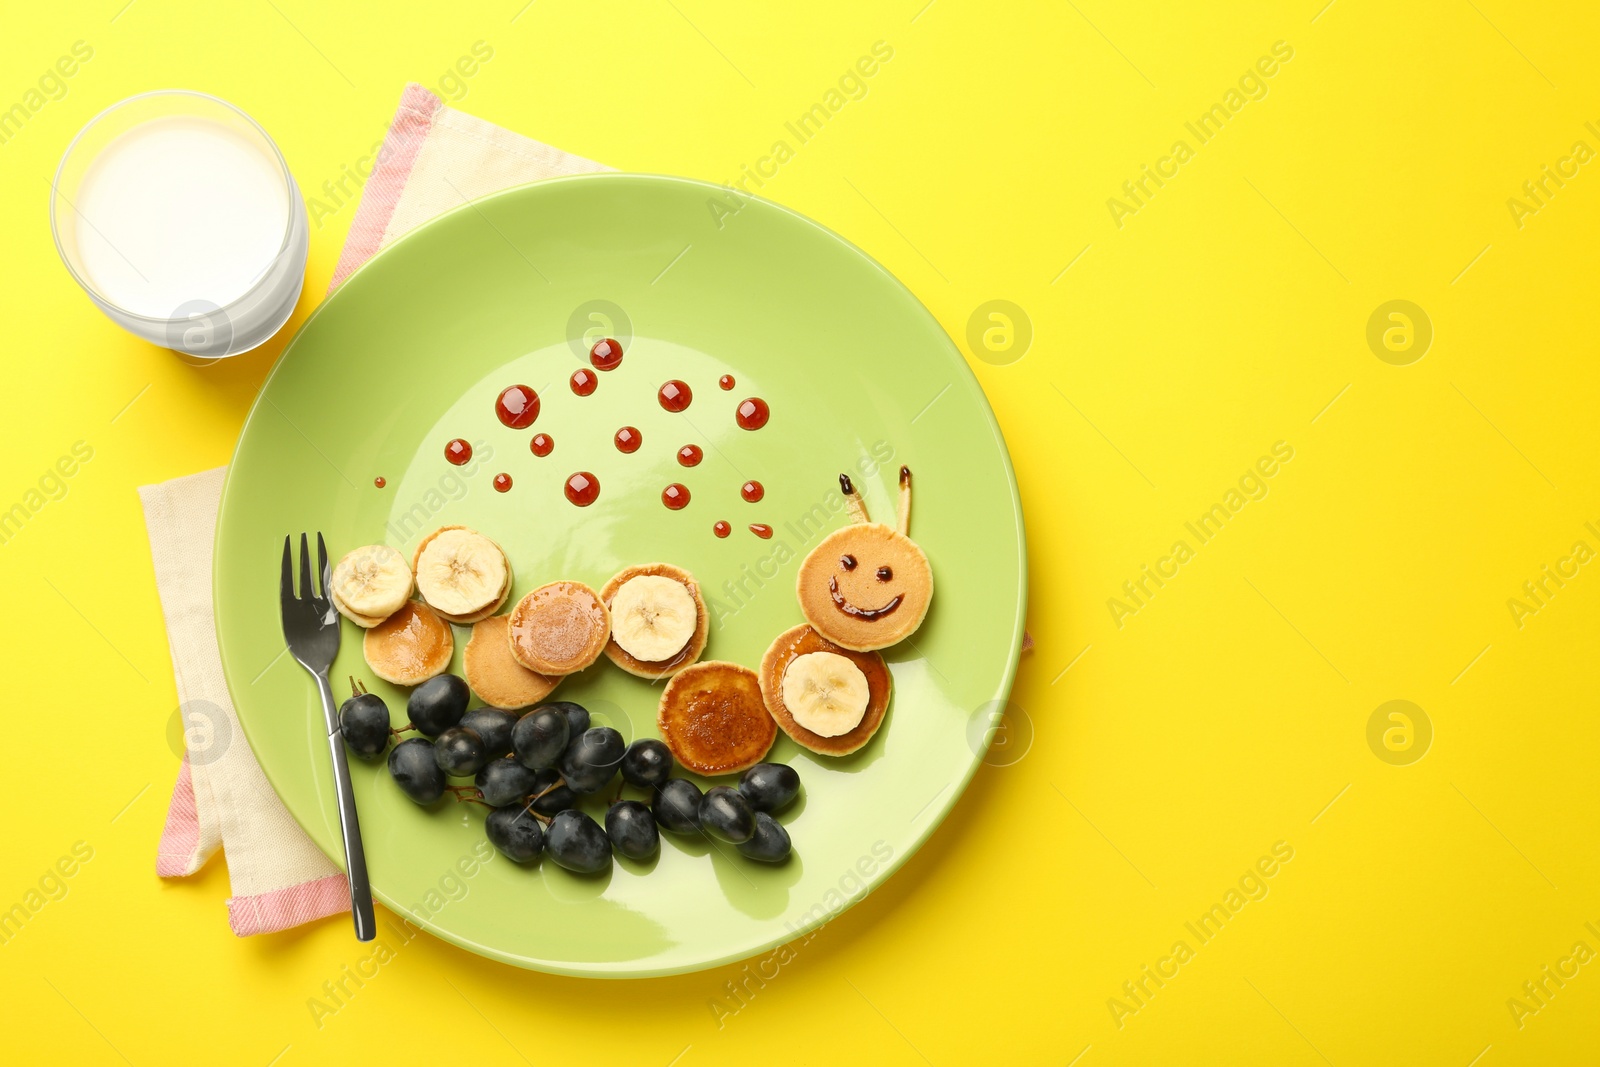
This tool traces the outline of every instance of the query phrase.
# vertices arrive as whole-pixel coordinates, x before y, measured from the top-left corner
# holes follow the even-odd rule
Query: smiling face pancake
[[[802,562],[797,579],[797,596],[803,615],[816,631],[837,645],[856,651],[870,651],[893,645],[916,630],[928,612],[933,590],[931,567],[925,554],[914,542],[887,525],[858,522],[826,536]]]

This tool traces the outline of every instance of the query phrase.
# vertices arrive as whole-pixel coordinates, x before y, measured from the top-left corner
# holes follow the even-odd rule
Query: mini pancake
[[[549,676],[562,676],[587,668],[599,657],[610,636],[610,616],[606,606],[594,590],[581,582],[559,581],[541,586],[524,596],[510,613],[507,634],[509,648],[516,661],[528,669]]]
[[[776,638],[763,657],[760,674],[760,686],[765,705],[777,725],[799,745],[821,755],[842,756],[858,750],[871,740],[884,720],[892,692],[891,677],[881,656],[876,652],[864,652],[847,649],[828,640],[808,625],[800,625],[782,633]],[[860,723],[847,733],[831,737],[820,736],[797,723],[783,703],[782,684],[785,671],[794,658],[816,652],[831,652],[851,660],[866,676],[869,692],[868,705]]]
[[[478,611],[467,615],[455,615],[435,609],[442,618],[460,625],[473,625],[490,617],[500,610],[508,598],[514,579],[508,558],[507,560],[507,577],[498,596],[494,601]]]
[[[617,590],[628,581],[638,576],[657,576],[669,578],[683,584],[694,601],[696,609],[696,628],[688,643],[670,659],[658,661],[639,660],[620,646],[612,635],[603,651],[614,664],[637,677],[654,680],[670,676],[696,661],[706,648],[709,632],[709,614],[693,574],[683,569],[666,563],[653,563],[625,568],[612,577],[601,589],[600,596],[609,610]]]
[[[933,577],[927,556],[910,538],[885,524],[855,523],[826,536],[807,556],[797,572],[796,593],[803,614],[815,631],[834,643],[852,651],[870,651],[886,647],[906,638],[920,626],[931,604]]]
[[[778,730],[762,699],[760,681],[755,672],[737,664],[720,661],[706,661],[683,668],[668,681],[658,707],[658,727],[666,744],[683,767],[705,776],[739,772],[759,762],[770,749]]]
[[[381,624],[387,617],[376,617],[363,615],[353,612],[342,600],[336,588],[330,591],[330,598],[334,606],[339,613],[360,627],[367,629],[371,629]]]
[[[450,625],[425,603],[411,600],[376,627],[366,631],[363,640],[363,655],[370,669],[380,678],[397,685],[414,686],[447,670],[453,656],[454,640]]]
[[[488,705],[504,709],[518,709],[530,706],[544,699],[556,686],[561,679],[540,674],[523,666],[512,657],[506,633],[509,622],[509,616],[492,616],[475,624],[464,654],[464,675],[470,689]]]
[[[465,613],[452,613],[434,605],[435,612],[448,621],[462,625],[472,625],[495,614],[505,603],[513,583],[513,575],[509,558],[499,544],[477,531],[463,525],[457,524],[441,527],[423,538],[419,543],[413,555],[412,570],[414,575],[418,573],[424,551],[441,535],[453,531],[466,531],[489,542],[500,554],[505,566],[506,576],[496,597],[477,610]],[[428,594],[422,587],[422,583],[418,583],[417,590],[426,599]]]

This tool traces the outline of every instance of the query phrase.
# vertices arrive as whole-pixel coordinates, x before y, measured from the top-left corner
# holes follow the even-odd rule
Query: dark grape
[[[699,811],[703,794],[692,781],[681,779],[671,779],[655,790],[652,803],[652,811],[657,822],[662,829],[675,833],[686,834],[696,833],[700,830]]]
[[[622,758],[620,769],[624,780],[637,787],[654,788],[668,780],[673,766],[673,758],[669,749],[662,741],[651,738],[641,738],[629,745]]]
[[[772,812],[780,810],[789,804],[799,792],[800,780],[796,771],[788,765],[772,763],[759,763],[745,771],[739,781],[738,789],[755,811],[762,812]]]
[[[421,733],[433,738],[460,722],[470,699],[470,690],[466,682],[458,676],[445,674],[429,679],[414,689],[408,698],[407,709],[410,722]]]
[[[559,772],[553,768],[535,771],[534,786],[531,795],[536,798],[532,800],[530,806],[536,812],[547,817],[577,806],[578,797],[566,784],[555,786],[561,779]]]
[[[741,793],[731,787],[717,786],[707,791],[701,800],[699,810],[699,821],[702,828],[712,835],[728,842],[737,844],[748,840],[753,835],[755,826],[754,811]]]
[[[538,770],[556,766],[566,748],[569,737],[569,718],[555,706],[544,706],[522,716],[513,727],[511,739],[515,757],[525,766]]]
[[[340,705],[339,718],[341,733],[350,750],[360,757],[368,758],[381,754],[389,742],[391,722],[388,706],[380,697],[371,693],[357,693]]]
[[[620,733],[611,727],[595,727],[586,731],[574,741],[570,742],[561,762],[561,771],[573,791],[581,795],[591,794],[605,787],[613,778],[625,752],[625,744]]]
[[[559,712],[568,719],[568,738],[577,738],[590,728],[590,717],[586,708],[574,702],[568,701],[554,701],[542,705],[536,710],[551,709]]]
[[[546,847],[551,858],[561,866],[576,873],[591,874],[604,870],[610,865],[612,854],[611,842],[597,822],[582,811],[571,809],[557,813],[546,830]]]
[[[441,797],[446,786],[445,775],[438,765],[432,743],[424,738],[410,738],[400,742],[390,753],[387,762],[389,772],[401,790],[417,804],[430,804]]]
[[[487,750],[492,758],[506,755],[512,751],[512,731],[518,719],[517,714],[495,708],[483,707],[467,712],[461,719],[459,725],[475,730],[483,740]]]
[[[461,726],[452,726],[441,733],[433,743],[438,766],[445,774],[455,777],[471,777],[488,762],[489,754],[480,735],[472,729]]]
[[[498,809],[489,813],[485,823],[485,829],[488,840],[504,855],[518,863],[527,863],[537,858],[544,847],[544,831],[535,816],[524,808],[513,806]]]
[[[659,846],[659,834],[655,821],[647,807],[638,801],[626,800],[611,805],[607,811],[605,823],[606,834],[617,852],[630,859],[644,860],[655,854]]]
[[[777,863],[787,859],[791,852],[791,841],[786,829],[765,811],[758,811],[755,815],[755,826],[753,835],[747,840],[736,845],[739,852],[749,858],[765,862]]]
[[[520,803],[535,792],[536,772],[524,766],[511,757],[493,758],[477,772],[475,782],[485,803],[497,808]]]

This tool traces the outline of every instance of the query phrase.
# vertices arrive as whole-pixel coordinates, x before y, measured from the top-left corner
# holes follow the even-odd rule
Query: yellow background
[[[0,107],[17,100],[78,39],[95,55],[0,151],[5,346],[0,503],[8,507],[80,439],[95,456],[0,553],[5,603],[7,826],[0,855],[0,906],[10,907],[78,840],[95,856],[0,954],[7,1061],[353,1063],[372,1056],[697,1065],[755,1060],[963,1064],[1004,1052],[1022,1063],[1541,1064],[1593,1062],[1600,1031],[1600,963],[1590,962],[1520,1028],[1506,1002],[1599,928],[1594,640],[1600,621],[1600,575],[1590,563],[1519,627],[1506,602],[1600,526],[1593,293],[1600,173],[1591,162],[1518,228],[1506,202],[1600,123],[1596,16],[1584,5],[1349,0],[1191,5],[856,0],[789,6],[698,0],[374,5],[367,11],[299,0],[102,3],[10,5],[0,41]],[[49,175],[71,135],[99,109],[134,92],[177,85],[223,95],[269,128],[309,196],[379,139],[405,81],[439,82],[477,40],[494,48],[456,106],[620,169],[733,179],[880,39],[895,57],[763,190],[859,243],[908,283],[959,342],[977,306],[1001,298],[1024,308],[1035,334],[1027,354],[1002,366],[971,360],[1010,441],[1029,527],[1032,636],[1003,741],[946,824],[885,888],[831,924],[721,1027],[710,1005],[739,967],[617,986],[519,972],[419,938],[319,1029],[305,1002],[361,955],[344,921],[243,941],[227,930],[223,863],[187,882],[160,883],[153,855],[177,764],[165,732],[176,701],[135,487],[227,462],[242,418],[283,340],[222,365],[198,369],[123,335],[95,311],[55,259],[46,214]],[[1107,605],[1280,440],[1295,457],[1120,628]],[[1424,308],[1435,337],[1421,361],[1394,367],[1367,347],[1367,318],[1392,298]],[[1422,760],[1394,766],[1368,748],[1368,717],[1395,698],[1420,706],[1434,734]],[[1184,130],[1279,40],[1294,54],[1207,145]],[[1208,945],[1185,930],[1280,840],[1294,855]],[[1119,229],[1105,202],[1182,137],[1196,155]],[[1182,938],[1195,956],[1120,1027],[1107,1003]],[[302,319],[323,293],[354,208],[314,228]],[[354,397],[329,414],[360,418]]]

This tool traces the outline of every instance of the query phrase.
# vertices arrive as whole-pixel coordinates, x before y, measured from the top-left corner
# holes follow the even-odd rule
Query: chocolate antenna
[[[898,531],[905,536],[909,536],[909,525],[911,502],[911,473],[908,467],[903,465],[900,469],[899,476],[899,482],[900,488],[898,514]]]
[[[870,519],[864,502],[847,474],[841,473],[839,477],[839,482],[852,523],[869,523]]]

